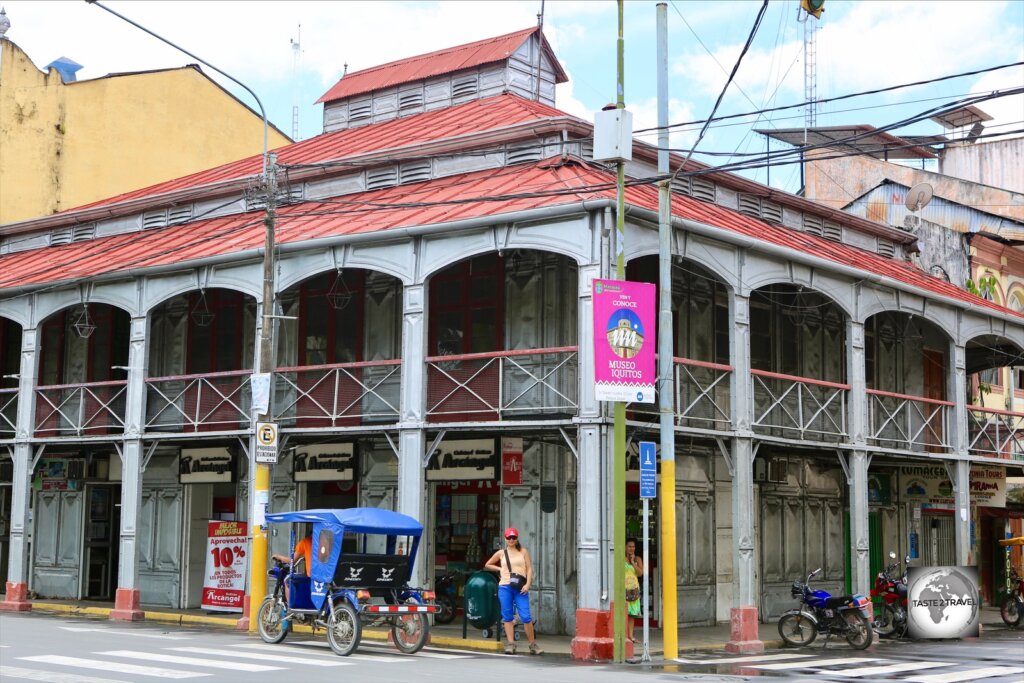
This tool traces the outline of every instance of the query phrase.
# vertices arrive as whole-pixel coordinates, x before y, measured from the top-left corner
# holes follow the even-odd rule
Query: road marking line
[[[880,666],[865,667],[838,671],[820,671],[817,673],[826,673],[833,676],[846,677],[852,677],[873,676],[921,669],[925,669],[954,666],[956,662],[905,662],[899,664]]]
[[[349,665],[342,658],[335,656],[334,660],[318,659],[312,656],[306,658],[282,655],[279,647],[277,653],[239,652],[198,647],[175,647],[168,650],[198,654],[206,654],[237,658],[243,658],[284,663],[293,663],[324,667]],[[314,655],[318,653],[310,653]]]
[[[210,676],[210,673],[185,671],[165,668],[143,666],[118,662],[106,661],[56,655],[41,655],[37,656],[20,657],[21,660],[91,669],[95,669],[148,676],[179,679]]]
[[[175,664],[180,664],[221,669],[228,669],[252,672],[263,672],[283,669],[278,667],[240,662],[214,660],[192,657],[187,657],[157,653],[125,650],[109,651],[95,653],[100,655],[161,662]]]
[[[115,629],[110,629],[99,627],[94,628],[90,627],[75,627],[61,626],[60,629],[75,632],[94,632],[106,634],[125,635],[130,636],[161,639],[176,640],[191,640],[192,636],[179,636],[138,631]]]
[[[770,670],[781,670],[811,668],[823,666],[830,666],[840,664],[855,664],[863,662],[875,662],[877,663],[889,661],[881,658],[865,658],[848,657],[844,658],[802,660],[793,662],[789,662],[757,665],[751,665],[751,668]]]
[[[914,677],[910,677],[903,680],[919,683],[959,683],[959,681],[976,680],[1000,676],[1006,676],[1024,673],[1024,667],[994,666],[988,667]]]
[[[397,663],[415,661],[415,658],[397,656],[397,652],[392,654],[385,650],[378,650],[379,654],[370,654],[366,652],[366,645],[361,642],[361,648],[357,650],[347,657],[346,660],[360,659],[368,661],[383,663]],[[301,641],[290,644],[304,646],[308,648],[324,648],[328,650],[327,652],[321,652],[313,653],[322,656],[328,656],[337,658],[339,656],[329,650],[329,646],[326,642],[308,641]],[[250,645],[247,647],[255,647],[255,645]]]
[[[44,670],[29,669],[0,665],[0,680],[7,680],[11,678],[39,681],[46,683],[128,683],[126,681],[82,675]]]
[[[739,663],[779,660],[787,660],[809,658],[813,655],[801,654],[776,654],[774,655],[763,655],[749,656],[731,657],[715,659],[690,659],[678,658],[673,661],[685,664],[690,664],[713,665]]]

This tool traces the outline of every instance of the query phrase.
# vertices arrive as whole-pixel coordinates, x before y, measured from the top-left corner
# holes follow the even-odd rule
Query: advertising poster
[[[508,486],[521,485],[523,481],[523,439],[519,437],[507,437],[501,439],[502,453],[502,486]]]
[[[247,566],[247,526],[245,522],[227,521],[209,521],[208,526],[208,535],[205,576],[201,604],[202,609],[218,611],[243,612]]]
[[[656,375],[655,304],[656,286],[648,283],[594,279],[593,286],[595,372],[595,392],[597,400],[645,403],[654,403]]]

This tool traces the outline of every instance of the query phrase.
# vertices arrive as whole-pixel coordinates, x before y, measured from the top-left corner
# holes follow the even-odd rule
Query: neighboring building
[[[614,273],[615,172],[593,161],[592,125],[543,102],[563,75],[537,28],[346,76],[324,99],[326,133],[279,149],[275,310],[278,315],[272,414],[288,444],[272,474],[271,510],[364,505],[393,508],[424,520],[426,532],[413,581],[427,583],[439,572],[480,567],[507,525],[517,526],[536,563],[533,597],[544,632],[572,633],[577,657],[611,656],[612,533],[608,482],[613,441],[611,407],[595,401],[592,281]],[[868,591],[872,557],[914,543],[954,563],[969,562],[971,527],[964,516],[919,528],[912,504],[956,485],[956,506],[969,507],[972,480],[1005,489],[1005,472],[1022,466],[1011,454],[979,446],[968,418],[966,371],[987,369],[993,346],[1019,353],[1024,345],[1024,316],[929,275],[906,260],[916,240],[908,233],[725,173],[681,174],[673,184],[673,299],[675,342],[679,620],[686,625],[732,622],[735,648],[756,648],[756,621],[772,619],[791,606],[790,583],[820,565],[822,589]],[[251,376],[259,365],[264,199],[250,191],[262,160],[253,157],[48,217],[0,226],[0,318],[3,324],[0,442],[13,456],[8,609],[27,606],[26,594],[116,600],[115,618],[140,618],[139,603],[183,609],[199,605],[208,518],[246,519],[250,510]],[[628,186],[625,252],[629,279],[657,282],[657,190],[651,183]],[[657,407],[628,405],[628,530],[639,528],[636,443],[658,438]],[[630,177],[656,176],[656,149],[635,142]],[[93,238],[56,247],[49,237],[72,226],[88,227]],[[656,539],[647,562],[654,578],[661,563]],[[287,537],[272,537],[273,552],[286,551]],[[660,618],[661,594],[654,581],[654,617]],[[517,87],[532,63],[535,81]]]
[[[262,150],[263,124],[261,117],[204,74],[197,65],[164,70],[111,74],[97,79],[75,81],[76,64],[62,58],[42,72],[14,42],[0,35],[0,224],[44,216],[247,156]],[[268,145],[275,149],[291,140],[271,125]]]

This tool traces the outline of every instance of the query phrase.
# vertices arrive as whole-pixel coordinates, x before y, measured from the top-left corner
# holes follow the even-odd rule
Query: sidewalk
[[[503,641],[496,641],[493,633],[489,639],[484,639],[481,631],[467,624],[466,639],[462,637],[463,627],[461,618],[451,624],[431,626],[431,646],[470,651],[499,653],[503,651]],[[197,609],[180,610],[162,608],[155,610],[145,610],[145,620],[149,622],[186,626],[234,629],[239,615],[212,613]],[[713,626],[681,628],[679,632],[678,647],[680,655],[701,651],[723,650],[729,639],[729,624]],[[36,600],[30,613],[88,617],[106,620],[113,608],[113,603],[89,601]],[[538,642],[547,655],[569,658],[572,636],[538,634]],[[776,624],[759,624],[759,637],[767,648],[782,647]],[[649,654],[655,660],[663,657],[662,630],[650,628]],[[982,607],[982,625],[1003,627],[997,607]],[[387,630],[380,628],[364,628],[363,639],[386,642],[388,638]],[[637,626],[635,655],[638,659],[641,654],[642,629]],[[312,629],[300,625],[295,628],[296,633],[310,634]],[[525,635],[519,646],[519,652],[526,654]]]

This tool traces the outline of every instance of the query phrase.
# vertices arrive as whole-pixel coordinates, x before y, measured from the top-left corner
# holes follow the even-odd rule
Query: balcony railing
[[[13,438],[16,433],[17,410],[19,390],[16,388],[0,389],[0,439]]]
[[[251,408],[251,370],[233,371],[151,378],[147,378],[146,431],[231,431],[249,428]]]
[[[673,357],[674,402],[674,421],[677,426],[719,430],[731,429],[731,396],[730,377],[733,370],[732,366],[678,357]],[[636,415],[648,416],[656,420],[659,413],[657,404],[633,404],[627,410]]]
[[[554,417],[576,415],[578,408],[578,346],[427,357],[427,416],[433,422],[484,421],[523,418],[550,419]]]
[[[351,363],[278,368],[275,375],[274,414],[276,422],[296,427],[333,427],[397,421],[399,414],[401,383],[401,359],[392,360],[355,362]]]
[[[954,403],[947,401],[897,393],[868,389],[869,405],[869,443],[882,447],[916,451],[941,452],[950,449],[948,423]]]
[[[980,407],[968,406],[968,427],[969,451],[974,455],[1020,460],[1024,460],[1024,412],[1018,412]]]
[[[127,385],[126,380],[43,386],[35,388],[36,405],[35,436],[79,436],[123,433]]]
[[[839,441],[847,435],[846,414],[846,401],[850,385],[760,370],[752,369],[754,416],[753,426],[761,433],[768,433],[778,436],[808,440]]]

